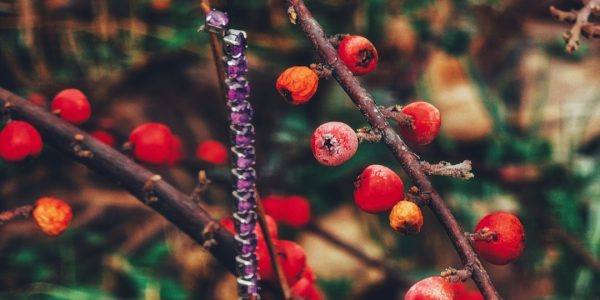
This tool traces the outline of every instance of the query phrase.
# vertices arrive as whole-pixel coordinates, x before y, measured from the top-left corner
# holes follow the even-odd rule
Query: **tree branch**
[[[440,196],[434,189],[426,174],[422,170],[416,155],[407,147],[387,121],[385,116],[377,106],[373,98],[360,84],[340,59],[321,27],[301,0],[286,0],[289,6],[288,15],[295,15],[295,21],[299,23],[307,37],[326,63],[332,67],[333,75],[372,127],[382,133],[383,141],[394,155],[420,191],[429,196],[428,205],[442,224],[456,249],[464,266],[473,266],[472,277],[486,299],[501,299],[489,276],[481,264],[458,222],[447,207]]]
[[[145,204],[149,191],[156,200],[146,204],[159,213],[202,246],[205,241],[203,230],[206,225],[216,222],[206,211],[194,203],[190,197],[180,192],[174,187],[162,180],[154,182],[150,191],[146,188],[148,180],[156,177],[154,173],[137,164],[121,153],[97,140],[78,128],[65,122],[59,118],[26,100],[0,87],[0,101],[3,105],[10,102],[13,117],[27,121],[37,128],[42,136],[45,143],[52,146],[69,157],[85,165],[93,171],[104,176],[128,191]],[[213,235],[216,244],[208,250],[231,272],[236,273],[234,237],[224,228],[219,228]],[[91,152],[94,157],[80,157],[72,150],[72,141],[76,135],[83,135],[80,146]]]
[[[589,22],[590,15],[595,14],[600,14],[600,0],[590,0],[578,11],[573,11],[569,12],[563,11],[552,6],[549,7],[550,12],[554,18],[560,21],[574,23],[570,30],[564,33],[563,37],[566,43],[566,52],[571,53],[579,49],[580,41],[579,36],[582,35],[588,38],[595,38],[600,37],[600,26]]]

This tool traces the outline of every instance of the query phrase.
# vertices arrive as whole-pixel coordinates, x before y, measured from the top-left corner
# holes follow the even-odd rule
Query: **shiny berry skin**
[[[318,75],[312,70],[305,66],[293,66],[281,73],[276,82],[276,90],[289,102],[296,105],[303,104],[309,101],[315,93],[317,91],[319,79]]]
[[[454,292],[452,284],[446,280],[441,277],[437,276],[438,277],[430,277],[422,280],[414,284],[407,292],[405,296],[404,300],[454,300]]]
[[[201,160],[208,162],[212,164],[219,165],[223,164],[227,162],[228,150],[226,146],[222,143],[216,140],[206,140],[199,144],[196,150],[196,156]]]
[[[183,145],[182,141],[180,137],[176,135],[173,135],[171,145],[170,153],[167,159],[167,160],[166,164],[171,166],[175,165],[181,161],[183,159],[184,155]]]
[[[431,143],[438,134],[441,126],[441,116],[439,110],[434,106],[429,103],[421,101],[414,102],[407,105],[402,108],[401,112],[412,117],[413,119],[413,129],[403,125],[400,125],[400,132],[402,137],[411,143],[419,145],[426,145]]]
[[[350,35],[342,39],[338,47],[338,53],[341,59],[353,74],[358,76],[367,74],[374,70],[377,65],[378,59],[378,54],[376,49],[372,43],[367,39],[361,36],[354,36]]]
[[[389,218],[390,225],[394,230],[402,233],[406,235],[411,235],[420,232],[421,228],[423,224],[423,217],[421,209],[414,202],[403,200],[394,205],[390,213]]]
[[[54,197],[43,197],[38,199],[32,214],[35,221],[41,230],[46,234],[50,236],[58,236],[68,228],[72,218],[72,211],[70,205],[62,200]]]
[[[38,131],[33,126],[26,122],[22,121],[10,121],[0,132],[0,157],[9,162],[15,162],[23,160],[30,156],[33,157],[37,157],[41,152],[43,144],[42,139]]]
[[[56,112],[61,118],[70,123],[76,125],[82,124],[90,118],[91,114],[91,107],[86,96],[78,89],[65,89],[57,94],[54,98],[51,104],[51,111]]]
[[[173,135],[170,129],[165,125],[158,123],[149,122],[139,126],[132,131],[129,138],[129,142],[133,144],[133,154],[135,158],[141,161],[153,164],[162,165],[168,164],[171,155],[173,143]]]
[[[474,247],[478,255],[485,260],[493,264],[500,265],[505,265],[517,259],[523,251],[525,246],[525,231],[519,219],[513,214],[505,212],[496,212],[486,216],[480,220],[475,229],[475,233],[485,228],[496,233],[497,240],[489,241],[476,241]]]
[[[103,143],[111,147],[113,147],[116,145],[116,141],[113,135],[111,134],[107,131],[99,129],[100,130],[95,130],[91,132],[90,131],[90,135],[98,140]]]
[[[314,156],[321,164],[328,166],[338,166],[351,159],[358,149],[358,139],[354,130],[346,124],[341,122],[329,122],[319,126],[314,132],[311,138],[311,149]]]
[[[390,210],[398,202],[404,198],[404,186],[400,177],[393,171],[385,166],[377,165],[370,165],[360,174],[354,184],[354,198],[355,202],[360,209],[368,213],[378,213]]]
[[[309,200],[302,196],[292,196],[286,197],[274,195],[263,198],[263,204],[265,212],[273,217],[277,222],[298,228],[304,226],[310,222],[311,218],[311,209]]]
[[[484,299],[481,293],[477,290],[473,290],[467,289],[467,287],[464,283],[460,282],[454,282],[456,283],[452,283],[452,286],[454,291],[455,297],[454,295],[454,300],[484,300]]]

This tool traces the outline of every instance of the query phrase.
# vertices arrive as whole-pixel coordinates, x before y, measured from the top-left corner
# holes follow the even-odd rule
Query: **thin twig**
[[[593,38],[600,37],[600,26],[589,23],[590,15],[600,13],[600,0],[589,0],[580,10],[568,12],[558,9],[553,6],[550,6],[550,12],[555,19],[565,22],[575,22],[571,29],[564,33],[563,37],[566,43],[566,50],[569,54],[575,51],[579,48],[580,42],[580,35],[583,35],[588,38]]]
[[[311,43],[321,56],[324,62],[330,65],[333,71],[333,76],[350,97],[356,106],[373,128],[381,132],[383,136],[383,141],[401,164],[405,171],[422,193],[429,196],[428,205],[444,227],[459,255],[464,266],[473,266],[473,273],[472,277],[486,299],[501,299],[488,274],[480,262],[459,224],[440,196],[434,189],[426,174],[422,170],[415,154],[405,144],[387,121],[370,94],[364,89],[338,56],[337,52],[327,38],[321,27],[301,0],[286,0],[289,6],[288,14],[292,13]]]
[[[6,211],[0,213],[0,225],[1,225],[9,221],[11,221],[20,218],[25,218],[29,217],[33,210],[33,205],[26,205],[18,207],[17,207],[10,210]]]
[[[471,161],[466,160],[458,164],[452,164],[448,162],[443,161],[436,164],[431,164],[427,162],[423,161],[420,162],[422,170],[428,175],[448,176],[467,180],[473,178],[472,168]]]
[[[47,112],[41,108],[24,99],[13,94],[0,86],[0,102],[11,103],[13,117],[27,121],[39,130],[45,143],[53,147],[73,159],[85,165],[91,170],[105,177],[128,191],[144,204],[146,194],[144,190],[145,184],[149,178],[152,178],[155,174],[134,162],[123,154],[97,140],[78,128]],[[159,213],[201,245],[205,242],[202,233],[204,226],[215,220],[206,211],[194,203],[190,197],[182,193],[162,179],[153,185],[152,192],[157,199],[147,205]],[[231,272],[235,272],[236,268],[235,257],[235,245],[233,237],[227,230],[222,228],[215,233],[214,237],[217,244],[208,250]],[[76,156],[72,151],[71,144],[73,137],[78,134],[85,136],[80,145],[94,154],[92,158]]]

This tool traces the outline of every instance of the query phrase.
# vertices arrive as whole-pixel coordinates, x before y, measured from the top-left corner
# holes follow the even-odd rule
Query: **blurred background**
[[[413,148],[423,159],[431,162],[472,160],[476,177],[468,181],[449,178],[432,178],[435,186],[466,230],[472,230],[481,217],[499,209],[517,214],[526,228],[527,242],[523,257],[506,266],[485,265],[504,299],[600,299],[600,76],[600,41],[583,40],[579,51],[566,55],[561,35],[570,26],[553,21],[547,9],[552,4],[564,10],[580,8],[579,1],[449,0],[313,0],[306,3],[326,32],[362,34],[377,46],[381,60],[376,71],[359,79],[381,105],[404,104],[421,98],[434,104],[442,111],[442,133],[431,146]],[[149,167],[186,193],[194,190],[198,170],[205,169],[212,183],[204,194],[202,203],[216,219],[229,215],[231,205],[229,167],[200,160],[193,153],[201,141],[213,139],[228,143],[227,111],[220,94],[207,34],[197,31],[204,18],[198,0],[0,0],[0,85],[45,107],[58,91],[72,87],[84,90],[92,104],[93,118],[82,126],[85,130],[107,129],[122,144],[132,129],[146,121],[165,122],[183,141],[185,158],[174,167]],[[315,230],[280,226],[280,237],[301,243],[326,299],[401,299],[409,283],[438,273],[448,266],[461,267],[457,254],[435,217],[425,208],[425,223],[420,235],[405,237],[388,228],[387,214],[366,215],[353,204],[353,180],[369,164],[383,164],[406,176],[383,144],[362,144],[354,158],[340,167],[324,167],[313,159],[309,146],[311,132],[324,121],[343,121],[357,128],[367,124],[334,80],[321,81],[317,95],[305,106],[289,106],[273,87],[280,72],[291,65],[308,65],[317,59],[300,29],[289,24],[283,1],[272,0],[212,1],[212,5],[229,13],[231,27],[247,30],[249,38],[248,56],[257,136],[258,186],[263,195],[303,195],[310,200]],[[69,201],[75,210],[72,227],[58,238],[45,237],[29,219],[0,225],[0,299],[236,299],[235,280],[208,253],[124,191],[48,146],[37,160],[17,166],[0,161],[0,211],[35,202],[39,196],[54,195]],[[333,244],[322,232],[327,232],[376,261],[397,270],[402,278],[391,278],[381,269]]]

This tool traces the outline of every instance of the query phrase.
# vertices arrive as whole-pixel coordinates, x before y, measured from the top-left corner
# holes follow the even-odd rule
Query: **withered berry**
[[[313,70],[305,66],[293,66],[281,73],[276,82],[276,88],[281,95],[288,101],[293,104],[303,104],[309,101],[315,93],[318,87],[319,77]]]
[[[389,210],[404,197],[403,183],[400,177],[393,171],[385,166],[377,165],[370,165],[361,173],[355,182],[354,196],[355,202],[360,209],[368,213],[377,213]]]
[[[0,157],[9,162],[15,162],[23,160],[28,157],[37,157],[41,152],[43,144],[40,134],[33,126],[26,122],[22,121],[12,121],[5,126],[0,133]]]
[[[408,201],[404,200],[398,202],[392,209],[390,213],[389,218],[390,225],[394,230],[402,233],[408,235],[415,234],[419,232],[423,224],[423,217],[421,209],[415,203]]]
[[[75,125],[81,124],[88,120],[91,114],[91,108],[87,98],[79,89],[65,89],[57,94],[54,98],[51,104],[51,108],[52,112],[56,113],[64,120]]]
[[[311,138],[311,149],[314,156],[321,164],[329,166],[337,166],[349,160],[356,153],[358,146],[358,139],[354,130],[349,126],[341,122],[329,122],[319,126],[314,132]]]
[[[496,212],[486,216],[480,220],[475,229],[475,233],[481,230],[491,231],[496,233],[496,238],[491,241],[475,241],[474,247],[479,256],[491,263],[498,265],[504,265],[513,261],[519,257],[523,251],[525,246],[525,234],[523,226],[517,217],[511,213],[503,212]]]
[[[59,235],[67,229],[72,219],[72,210],[68,203],[60,199],[53,197],[43,197],[38,199],[33,210],[33,218],[41,230],[46,234],[51,236],[55,236]]]
[[[350,35],[343,38],[338,47],[338,53],[341,59],[354,75],[364,75],[371,72],[377,65],[378,59],[378,54],[376,49],[372,43],[367,39],[361,36],[354,36]]]
[[[432,142],[438,134],[441,126],[441,116],[439,111],[436,107],[429,103],[421,101],[414,102],[407,105],[402,108],[401,112],[412,117],[413,119],[413,128],[404,125],[400,125],[400,132],[402,137],[413,144],[422,145],[426,145]]]

